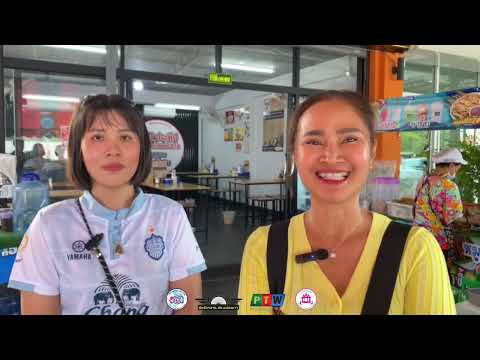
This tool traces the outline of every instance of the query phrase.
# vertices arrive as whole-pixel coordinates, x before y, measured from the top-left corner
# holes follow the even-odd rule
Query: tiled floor
[[[238,294],[238,287],[240,267],[244,246],[248,237],[258,225],[253,226],[251,225],[245,230],[242,209],[237,209],[235,219],[233,225],[225,225],[223,221],[222,209],[211,207],[209,213],[209,227],[208,240],[206,243],[204,233],[197,234],[197,238],[206,261],[208,269],[202,274],[203,286],[203,297],[211,299],[217,296],[223,297],[228,301],[229,298],[236,298]],[[220,314],[235,314],[235,311],[204,311],[204,314],[209,314],[213,315]]]
[[[241,215],[237,209],[233,225],[225,225],[223,221],[223,215],[221,209],[210,208],[209,213],[209,226],[208,241],[205,241],[205,233],[196,234],[199,243],[207,263],[207,267],[216,267],[225,265],[240,264],[246,240],[253,230],[252,226],[245,230]]]

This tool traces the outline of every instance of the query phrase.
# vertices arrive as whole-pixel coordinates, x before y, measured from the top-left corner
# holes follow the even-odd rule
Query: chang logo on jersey
[[[86,250],[85,246],[85,242],[81,240],[79,240],[72,243],[72,247],[73,253],[71,253],[67,254],[67,257],[68,261],[77,260],[91,260],[92,258],[91,254]]]
[[[129,315],[146,315],[150,307],[146,303],[141,301],[141,294],[140,285],[127,276],[119,274],[114,274],[113,276],[119,292],[125,306],[126,314]],[[121,315],[121,309],[117,303],[113,292],[106,278],[95,290],[94,293],[93,301],[95,305],[86,311],[84,315]]]
[[[149,257],[155,260],[160,260],[164,253],[165,247],[165,245],[162,237],[156,235],[152,233],[150,237],[148,237],[145,241],[144,248]]]

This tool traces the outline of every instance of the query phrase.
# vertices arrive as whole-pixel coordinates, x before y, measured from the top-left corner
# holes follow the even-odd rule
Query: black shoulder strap
[[[270,293],[273,294],[282,294],[284,290],[288,253],[288,231],[290,219],[285,220],[271,225],[269,231],[267,245],[267,269]]]
[[[362,315],[387,315],[389,310],[399,268],[404,248],[411,226],[405,225],[397,222],[391,221],[384,234],[379,250],[374,268],[371,276],[362,311]]]

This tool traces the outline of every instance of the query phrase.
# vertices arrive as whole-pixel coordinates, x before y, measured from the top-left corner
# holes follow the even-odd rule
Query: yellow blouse
[[[383,234],[391,220],[387,217],[373,212],[373,220],[369,235],[355,271],[344,294],[341,298],[335,289],[316,262],[308,262],[300,265],[295,262],[295,255],[312,251],[306,235],[304,223],[304,213],[291,218],[288,233],[289,241],[284,303],[280,310],[286,314],[360,314]],[[439,245],[433,235],[424,228],[414,227],[409,234],[402,258],[390,307],[389,314],[456,314],[455,304],[444,257]],[[272,313],[272,307],[251,307],[252,294],[269,294],[269,290],[266,263],[266,249],[269,225],[257,229],[251,234],[245,246],[242,261],[238,298],[242,299],[239,303],[239,314],[259,315]],[[297,293],[304,288],[312,289],[316,295],[316,304],[311,310],[304,310],[297,306],[295,299]]]

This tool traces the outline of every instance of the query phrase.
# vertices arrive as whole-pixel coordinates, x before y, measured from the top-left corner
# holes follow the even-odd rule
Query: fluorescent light
[[[156,116],[166,118],[175,118],[176,114],[176,110],[173,108],[160,108],[152,106],[144,106],[144,115],[147,116]]]
[[[139,80],[135,80],[133,83],[133,86],[134,90],[138,91],[142,91],[144,88],[143,82]]]
[[[187,105],[177,104],[158,103],[157,103],[154,106],[158,108],[171,108],[176,109],[193,110],[198,111],[200,110],[200,106]]]
[[[273,74],[275,69],[273,68],[267,68],[252,66],[233,64],[227,64],[223,63],[222,62],[221,67],[227,69],[241,70],[253,72],[266,73]]]
[[[167,82],[159,81],[155,81],[156,85],[157,84],[165,85],[169,83]]]
[[[50,101],[62,102],[75,103],[79,103],[80,99],[79,98],[71,97],[51,96],[44,95],[30,94],[24,94],[22,97],[25,99],[31,100]]]
[[[44,46],[58,48],[66,49],[71,50],[75,50],[87,52],[103,54],[106,54],[107,52],[106,48],[102,48],[98,47],[81,45],[42,45]]]

